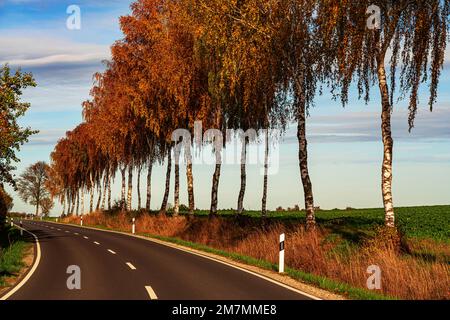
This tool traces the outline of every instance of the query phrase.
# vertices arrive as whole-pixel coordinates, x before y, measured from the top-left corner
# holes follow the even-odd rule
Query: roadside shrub
[[[13,203],[13,201],[11,197],[4,189],[2,185],[0,185],[0,231],[3,230],[6,222],[6,218],[8,211],[12,209]]]

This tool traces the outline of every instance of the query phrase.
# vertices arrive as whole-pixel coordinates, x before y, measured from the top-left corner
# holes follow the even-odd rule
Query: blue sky
[[[21,121],[22,125],[41,130],[20,152],[21,161],[18,165],[18,174],[28,165],[39,160],[49,161],[49,155],[58,139],[81,121],[81,103],[88,98],[93,74],[103,69],[102,60],[109,58],[109,46],[116,40],[121,38],[118,17],[129,13],[130,0],[84,0],[76,1],[54,0],[0,0],[0,64],[8,62],[14,68],[21,66],[23,70],[33,72],[38,84],[37,88],[26,90],[23,99],[32,103],[31,109]],[[380,107],[377,88],[373,88],[373,101],[368,105],[358,101],[355,93],[351,97],[349,106],[344,109],[327,94],[319,97],[308,121],[311,175],[313,180],[316,203],[324,208],[367,207],[382,207],[380,195],[382,147],[380,140]],[[393,133],[395,141],[394,176],[394,201],[397,206],[450,204],[450,55],[447,49],[446,67],[442,75],[439,99],[434,112],[430,113],[423,104],[418,114],[414,131],[408,134],[406,103],[396,104],[393,115]],[[268,206],[272,209],[280,205],[285,207],[303,204],[297,156],[297,146],[294,126],[287,131],[279,150],[279,172],[269,177]],[[220,183],[219,206],[225,208],[235,207],[239,186],[239,165],[223,165],[222,179]],[[213,167],[209,165],[194,165],[196,201],[197,207],[208,208]],[[262,190],[261,165],[248,165],[248,187],[244,204],[246,208],[259,208]],[[81,7],[82,30],[70,30],[66,29],[67,7],[75,3]],[[152,208],[158,207],[162,196],[165,168],[157,167],[154,171]],[[14,210],[29,212],[30,208],[14,195],[15,203]],[[181,169],[182,199],[183,204],[187,202],[185,190],[185,171]],[[427,96],[424,90],[420,101],[426,104]],[[118,178],[114,188],[118,196]],[[55,206],[55,215],[59,210],[59,206]]]

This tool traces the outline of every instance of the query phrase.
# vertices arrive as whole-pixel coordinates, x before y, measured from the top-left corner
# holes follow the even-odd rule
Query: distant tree
[[[38,215],[39,213],[39,208],[43,199],[50,197],[50,194],[46,187],[46,183],[48,179],[48,175],[49,167],[45,162],[37,162],[36,164],[30,165],[20,177],[17,184],[19,195],[23,201],[30,204],[35,206],[36,210],[35,214]]]
[[[42,209],[42,214],[46,216],[48,216],[50,212],[54,206],[54,202],[50,199],[52,198],[46,197],[48,198],[44,198],[40,201],[40,205]]]
[[[19,68],[13,75],[8,65],[4,65],[0,70],[0,184],[7,183],[16,188],[16,184],[11,173],[15,168],[12,163],[20,161],[16,155],[22,145],[28,141],[28,137],[38,132],[27,128],[22,128],[17,122],[20,117],[23,116],[31,105],[20,101],[20,97],[24,88],[37,85],[30,73],[22,73]]]

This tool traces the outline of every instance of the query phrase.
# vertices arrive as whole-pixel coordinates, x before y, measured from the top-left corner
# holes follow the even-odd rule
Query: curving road
[[[219,262],[154,242],[126,235],[66,225],[37,221],[24,221],[23,227],[38,238],[41,255],[37,267],[26,282],[7,299],[17,300],[70,300],[75,299],[92,300],[146,300],[150,299],[181,300],[303,300],[313,298],[295,290],[258,276]],[[72,265],[80,266],[81,275],[81,290],[69,290],[67,286],[68,273],[67,268]]]

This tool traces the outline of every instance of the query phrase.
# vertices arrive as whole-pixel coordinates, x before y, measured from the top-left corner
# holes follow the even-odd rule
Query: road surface
[[[92,300],[146,300],[150,299],[179,300],[299,300],[312,299],[308,295],[222,263],[154,242],[122,234],[39,221],[23,221],[23,227],[31,232],[38,238],[41,255],[36,268],[27,281],[7,299],[17,300],[70,300],[75,299]],[[81,273],[81,290],[68,290],[67,281],[72,274],[67,273],[67,268],[72,265],[79,266]]]

